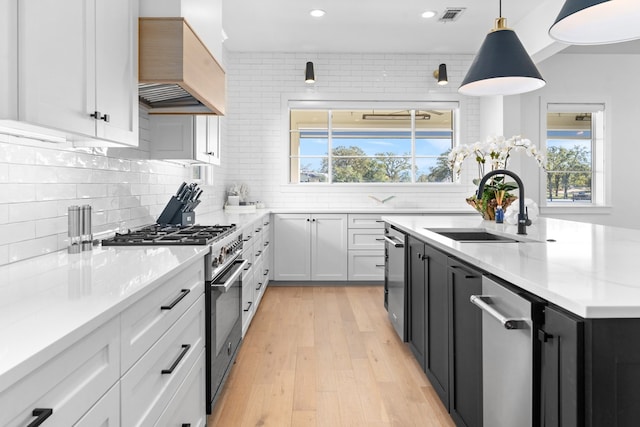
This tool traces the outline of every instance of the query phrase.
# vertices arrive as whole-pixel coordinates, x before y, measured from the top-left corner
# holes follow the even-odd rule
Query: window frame
[[[328,132],[328,153],[326,157],[328,161],[328,182],[291,182],[293,157],[291,150],[291,111],[300,109],[333,111],[338,110],[427,110],[445,109],[452,111],[452,148],[460,144],[460,123],[461,109],[460,102],[456,100],[448,101],[372,101],[318,100],[296,100],[288,99],[286,107],[286,145],[287,173],[286,184],[296,186],[301,185],[310,187],[327,186],[346,186],[381,185],[386,186],[417,185],[441,186],[449,184],[457,184],[455,180],[451,182],[423,182],[417,181],[415,176],[416,160],[431,157],[416,155],[416,131],[421,130],[415,128],[415,118],[412,117],[410,126],[411,138],[411,152],[410,156],[411,168],[411,181],[386,182],[333,182],[333,147],[332,124],[333,114],[328,114],[327,122]],[[377,156],[367,156],[367,158],[374,158]],[[406,156],[395,156],[405,158]],[[305,157],[296,157],[300,159]]]
[[[600,135],[595,132],[595,127],[592,123],[592,149],[591,154],[592,194],[591,203],[580,203],[548,202],[547,197],[547,171],[540,172],[539,191],[539,196],[542,213],[610,213],[611,187],[611,131],[610,127],[611,119],[611,99],[588,99],[566,96],[562,98],[550,99],[540,98],[540,146],[546,156],[547,150],[547,135],[548,129],[547,114],[551,112],[589,112],[593,113],[602,112],[599,117],[602,122]]]

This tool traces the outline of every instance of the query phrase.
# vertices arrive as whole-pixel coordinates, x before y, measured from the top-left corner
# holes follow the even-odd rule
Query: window
[[[450,105],[446,108],[439,104],[430,109],[427,104],[422,108],[351,108],[336,106],[329,108],[305,108],[304,103],[300,102],[289,109],[290,132],[290,183],[396,183],[451,182],[451,174],[447,165],[447,156],[454,143],[454,118],[457,105]]]
[[[547,153],[546,192],[547,205],[579,205],[602,204],[603,198],[604,118],[604,104],[548,104],[547,113],[546,147]]]

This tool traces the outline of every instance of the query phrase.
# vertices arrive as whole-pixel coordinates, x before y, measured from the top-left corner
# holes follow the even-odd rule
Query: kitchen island
[[[428,217],[396,216],[382,218],[391,226],[407,234],[408,345],[457,425],[634,426],[640,417],[637,401],[640,397],[640,288],[634,273],[634,264],[640,251],[640,231],[553,219],[540,219],[527,229],[527,235],[517,235],[516,225],[498,224],[473,217],[432,216]],[[445,235],[454,230],[461,232],[482,231],[498,241],[457,241]],[[515,300],[526,302],[525,309],[516,308]]]
[[[546,218],[540,218],[531,226],[527,227],[527,235],[522,237],[528,241],[521,243],[477,243],[453,241],[430,230],[448,228],[480,228],[509,236],[516,236],[516,225],[502,224],[483,220],[479,217],[445,216],[389,216],[382,219],[403,231],[419,238],[435,247],[515,285],[584,318],[640,318],[640,282],[635,268],[640,254],[640,231],[592,224]]]

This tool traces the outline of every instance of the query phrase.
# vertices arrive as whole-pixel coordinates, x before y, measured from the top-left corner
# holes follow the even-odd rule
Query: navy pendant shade
[[[497,28],[491,31],[486,37],[458,91],[463,95],[478,96],[513,95],[532,91],[543,87],[546,83],[517,36],[514,31],[504,26],[504,19],[499,17]]]
[[[628,41],[640,38],[640,0],[566,0],[557,18],[549,30],[549,35],[556,40],[566,43],[580,45],[593,45],[614,43]]]

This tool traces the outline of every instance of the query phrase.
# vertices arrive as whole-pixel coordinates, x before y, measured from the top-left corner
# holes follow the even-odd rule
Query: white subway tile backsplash
[[[12,203],[34,201],[36,200],[36,184],[0,184],[0,193],[2,196],[1,203]]]
[[[63,184],[43,183],[36,186],[36,200],[43,201],[50,201],[70,199],[75,199],[77,196],[77,184]]]
[[[55,200],[50,201],[44,201],[21,203],[14,203],[6,205],[8,212],[8,222],[15,223],[22,223],[26,221],[32,221],[45,218],[49,218],[58,216],[58,211],[57,206],[59,202]]]
[[[35,222],[28,222],[19,223],[19,226],[11,223],[0,225],[0,245],[2,245],[29,240],[35,238]]]
[[[54,235],[15,243],[9,245],[9,262],[14,262],[57,251],[58,249],[58,237]]]
[[[0,183],[5,183],[9,181],[9,165],[0,163]]]
[[[35,232],[37,238],[41,237],[50,236],[58,234],[62,230],[68,230],[68,217],[53,217],[55,218],[50,218],[38,220],[35,223]]]

